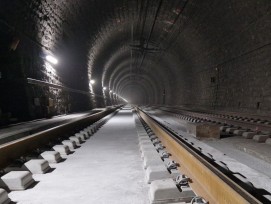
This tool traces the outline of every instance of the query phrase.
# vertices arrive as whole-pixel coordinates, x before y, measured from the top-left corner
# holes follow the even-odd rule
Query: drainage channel
[[[5,204],[12,203],[8,195],[12,191],[22,191],[33,187],[38,183],[33,179],[33,175],[49,173],[54,171],[54,167],[58,163],[64,162],[68,157],[68,155],[72,154],[97,132],[110,118],[119,112],[118,108],[106,111],[79,121],[75,124],[69,124],[69,129],[67,125],[60,127],[49,131],[49,135],[54,135],[53,139],[49,137],[45,139],[46,131],[38,134],[33,138],[32,136],[0,146],[0,159],[1,163],[0,176],[0,204]],[[74,129],[74,134],[71,136],[68,134],[72,129]],[[29,144],[32,142],[32,146],[25,147],[25,144]],[[62,136],[59,136],[59,131],[61,132]],[[57,137],[52,133],[56,132]],[[42,137],[37,137],[41,133]],[[21,156],[17,156],[21,153]]]
[[[169,189],[162,184],[165,180],[164,175],[169,172],[170,181],[173,189],[173,186],[179,190],[178,196],[175,200],[187,202],[191,198],[190,202],[195,203],[270,203],[270,201],[264,197],[259,190],[254,187],[244,179],[239,176],[234,174],[211,158],[203,154],[202,150],[194,148],[193,144],[187,143],[182,137],[166,127],[162,126],[159,122],[152,118],[142,111],[137,109],[143,128],[138,129],[140,150],[144,159],[144,166],[146,169],[146,174],[149,182],[151,182],[150,191],[150,197],[151,203],[165,203],[172,202],[168,196],[172,193],[164,191],[163,187]],[[182,189],[184,185],[192,194],[193,191],[195,198],[182,196],[183,191]],[[150,178],[155,175],[159,177],[158,183],[157,185],[156,177],[152,183]],[[161,165],[161,157],[165,164]],[[146,164],[151,164],[149,168]],[[166,169],[161,167],[166,165]],[[156,171],[160,173],[155,174]],[[162,174],[162,169],[164,169]]]

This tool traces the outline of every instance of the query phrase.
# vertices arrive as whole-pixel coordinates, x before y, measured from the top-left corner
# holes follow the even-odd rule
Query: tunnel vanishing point
[[[1,125],[47,117],[125,103],[148,105],[178,106],[186,108],[232,111],[269,115],[271,108],[271,67],[270,55],[271,27],[271,0],[219,0],[109,0],[62,0],[0,0],[0,121]]]

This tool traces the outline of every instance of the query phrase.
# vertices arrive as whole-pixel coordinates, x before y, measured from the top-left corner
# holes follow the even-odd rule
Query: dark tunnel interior
[[[65,1],[51,0],[0,0],[0,125],[9,123],[47,117],[71,112],[75,112],[125,103],[144,105],[176,106],[201,109],[234,111],[269,115],[271,108],[271,60],[271,4],[270,0],[206,0],[79,0]],[[59,60],[56,65],[54,59]]]

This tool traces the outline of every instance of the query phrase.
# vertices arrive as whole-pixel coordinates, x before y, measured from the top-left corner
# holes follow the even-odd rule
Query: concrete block
[[[220,126],[219,128],[221,132],[227,131],[225,130],[228,128],[230,128],[230,126]]]
[[[83,134],[89,135],[89,132],[86,128],[82,130],[79,132]]]
[[[145,170],[146,169],[150,166],[164,165],[163,161],[162,160],[159,156],[155,155],[157,156],[151,155],[149,155],[144,156],[143,166]]]
[[[152,139],[152,143],[155,145],[160,143],[162,142],[158,139],[160,138],[157,138],[153,140]]]
[[[91,135],[91,131],[87,128],[86,128],[82,131],[86,131],[89,135]]]
[[[187,132],[198,138],[220,138],[220,126],[215,124],[207,123],[187,123]]]
[[[158,152],[155,150],[151,151],[146,151],[142,153],[142,156],[145,157],[151,157],[151,156],[155,157],[159,156]]]
[[[79,138],[83,141],[85,141],[87,139],[85,135],[80,133],[76,133],[75,136],[75,137]]]
[[[142,159],[145,155],[151,154],[156,155],[159,153],[155,150],[157,149],[150,149],[142,151],[141,155]]]
[[[0,203],[2,204],[6,204],[10,203],[11,200],[9,198],[7,193],[4,189],[0,189]]]
[[[261,134],[266,135],[271,135],[271,132],[269,131],[261,131]]]
[[[150,137],[147,135],[137,135],[138,139],[141,138]]]
[[[241,135],[245,138],[247,139],[251,139],[255,136],[253,135],[256,135],[256,132],[245,132]]]
[[[166,165],[159,165],[155,166],[148,166],[145,173],[146,173],[146,182],[149,183],[150,183],[155,180],[158,180],[171,178],[171,176],[166,167],[164,166]]]
[[[238,128],[230,127],[231,128],[227,128],[225,132],[228,133],[232,133],[236,130],[238,130]]]
[[[141,132],[137,132],[138,134],[138,136],[147,136],[149,135],[145,132],[147,131],[143,131]]]
[[[150,140],[149,136],[145,135],[142,135],[138,136],[138,139],[145,139],[143,138],[148,139]]]
[[[96,131],[94,127],[91,126],[87,128],[90,132],[92,136]]]
[[[141,130],[136,132],[138,133],[136,134],[141,135],[147,135],[147,132],[145,130]]]
[[[177,187],[173,179],[166,179],[162,180],[157,180],[153,181],[150,185],[149,197],[150,201],[151,204],[164,204],[182,202],[190,202],[195,195],[191,189],[189,189],[191,188],[185,189],[181,192]]]
[[[150,144],[144,144],[140,145],[140,152],[146,151],[147,149],[147,151],[150,150],[154,149],[155,151],[155,148],[152,143]]]
[[[140,138],[138,139],[139,143],[142,142],[146,141],[150,142],[152,141],[148,138]]]
[[[82,144],[83,140],[82,142],[81,138],[78,138],[74,136],[72,136],[68,138],[70,139],[70,140],[75,142],[77,146],[81,146],[79,145]]]
[[[271,145],[271,138],[269,138],[264,142],[267,144]]]
[[[5,184],[10,190],[24,190],[26,189],[35,182],[32,177],[32,175],[30,172],[26,171],[12,171],[8,173],[1,177],[2,180]]]
[[[76,142],[72,140],[65,140],[61,142],[63,143],[61,144],[68,146],[70,150],[73,150],[71,151],[75,150],[76,146]]]
[[[55,151],[46,151],[42,153],[41,156],[43,158],[49,162],[50,163],[57,163],[61,161],[62,159],[62,158],[59,152]]]
[[[139,145],[141,143],[142,144],[147,142],[148,144],[149,142],[152,143],[150,139],[146,138],[144,139],[140,139],[139,141]]]
[[[33,159],[29,161],[24,164],[25,167],[33,174],[43,174],[50,170],[51,169],[47,160],[41,159]]]
[[[246,130],[236,129],[238,130],[234,130],[233,133],[233,134],[238,135],[242,136],[241,135],[245,132],[246,132]]]
[[[169,162],[173,161],[169,158],[164,158],[163,160],[166,166]],[[160,156],[160,151],[159,154]]]
[[[60,153],[61,157],[65,157],[64,158],[70,153],[69,147],[68,149],[68,146],[64,145],[56,145],[52,147],[54,148],[53,149],[56,151]]]
[[[143,148],[141,151],[140,149],[141,156],[145,156],[143,155],[147,152],[154,151],[152,152],[157,152],[155,148],[147,147]]]
[[[94,125],[91,125],[92,131],[93,129],[95,133],[98,129],[98,128],[96,124],[92,124]]]
[[[149,146],[154,147],[152,143],[153,142],[147,141],[143,141],[145,142],[140,142],[139,145],[140,147],[144,146]],[[142,148],[140,148],[140,149],[141,149]]]
[[[85,139],[89,139],[90,137],[90,133],[87,131],[80,131],[80,134],[83,134],[85,138]]]
[[[140,138],[139,141],[139,143],[151,142],[152,141],[148,138]]]
[[[254,137],[253,135],[253,140],[254,140],[259,143],[263,143],[264,142],[269,138],[271,137],[268,135],[255,135]]]
[[[143,138],[149,138],[149,136],[147,135],[138,135],[138,139]]]

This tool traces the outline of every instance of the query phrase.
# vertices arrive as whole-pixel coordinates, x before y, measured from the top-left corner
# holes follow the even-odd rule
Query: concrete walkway
[[[131,110],[126,109],[121,111],[115,116],[92,137],[71,155],[68,158],[65,162],[58,164],[54,172],[43,175],[34,175],[35,180],[41,180],[34,188],[24,191],[11,192],[9,195],[13,201],[23,204],[73,204],[77,203],[84,204],[143,204],[148,203],[148,195],[147,197],[148,187],[144,180],[144,174],[138,148],[136,128]]]

